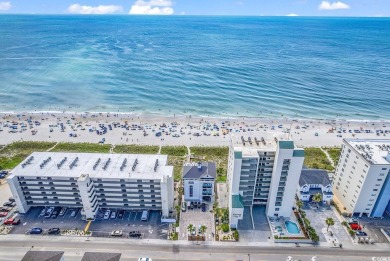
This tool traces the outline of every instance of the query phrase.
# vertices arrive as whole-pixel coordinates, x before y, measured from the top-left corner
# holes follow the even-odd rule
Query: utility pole
[[[252,260],[250,258],[250,254],[248,254],[248,257],[249,261]]]

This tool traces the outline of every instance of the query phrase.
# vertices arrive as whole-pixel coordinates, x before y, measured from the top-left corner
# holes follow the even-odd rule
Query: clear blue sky
[[[174,14],[178,15],[182,14],[189,15],[253,15],[276,16],[292,15],[309,16],[390,16],[390,0],[280,0],[0,0],[0,14],[8,13],[63,14],[75,13],[92,14],[164,14],[169,15]]]

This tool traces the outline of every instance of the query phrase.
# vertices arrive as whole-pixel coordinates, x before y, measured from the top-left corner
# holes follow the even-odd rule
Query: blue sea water
[[[240,115],[262,117],[369,119],[390,119],[390,18],[315,18],[293,17],[204,17],[180,16],[160,17],[138,16],[67,16],[1,15],[0,23],[0,111],[56,110],[129,112],[223,116],[233,116]]]

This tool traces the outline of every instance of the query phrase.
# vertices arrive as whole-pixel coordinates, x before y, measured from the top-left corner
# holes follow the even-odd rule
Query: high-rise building
[[[173,166],[167,166],[167,155],[110,154],[34,152],[23,162],[14,169],[8,180],[10,188],[20,212],[24,213],[34,206],[47,206],[76,207],[83,208],[86,218],[94,219],[99,207],[110,208],[118,208],[140,210],[161,210],[163,216],[168,216],[173,209],[174,192],[173,179]]]
[[[242,135],[232,135],[230,144],[228,170],[228,179],[230,196],[229,207],[230,223],[231,227],[237,227],[239,220],[243,219],[244,211],[244,207],[252,207],[258,205],[266,205],[266,214],[271,217],[277,216],[290,217],[294,203],[296,191],[303,164],[304,156],[304,150],[295,147],[294,142],[285,135],[267,133],[260,135],[254,135],[250,134]]]
[[[341,154],[336,170],[333,182],[333,190],[335,197],[335,201],[339,206],[342,212],[357,216],[382,217],[386,209],[389,204],[390,196],[390,140],[376,139],[344,139]]]

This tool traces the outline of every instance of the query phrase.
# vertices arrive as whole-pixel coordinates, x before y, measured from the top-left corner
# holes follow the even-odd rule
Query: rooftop
[[[61,261],[64,254],[64,252],[62,251],[28,251],[22,259],[21,261]]]
[[[167,162],[167,155],[129,154],[110,154],[88,153],[72,153],[50,152],[34,152],[24,161],[15,168],[12,172],[12,176],[70,177],[79,177],[83,174],[88,174],[92,178],[109,178],[156,179],[160,179],[164,176],[172,176],[173,170],[173,166],[166,166]]]
[[[85,253],[81,261],[119,261],[121,256],[121,254],[119,253],[115,253],[97,252],[85,252]]]
[[[324,186],[331,184],[327,171],[318,169],[302,169],[301,174],[299,181],[299,185],[302,186],[306,184],[318,184]]]
[[[371,164],[390,164],[390,139],[346,139],[345,141],[352,147],[364,158]]]
[[[236,151],[242,151],[242,156],[258,156],[257,151],[277,151],[278,141],[289,141],[289,142],[281,144],[287,148],[293,147],[293,143],[288,137],[288,133],[272,132],[247,132],[247,133],[231,134],[231,143],[235,150]]]
[[[204,177],[210,176],[211,177],[216,178],[216,166],[214,162],[201,162],[200,168],[199,169],[198,164],[188,165],[183,166],[183,178],[186,179],[198,179]]]

